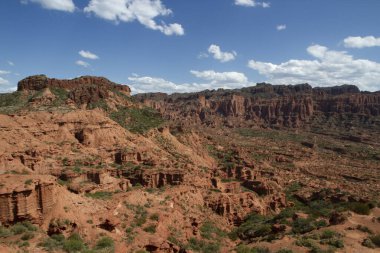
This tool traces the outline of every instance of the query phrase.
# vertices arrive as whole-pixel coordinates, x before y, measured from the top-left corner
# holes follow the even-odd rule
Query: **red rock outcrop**
[[[126,85],[122,85],[114,83],[103,77],[85,76],[80,77],[69,80],[50,78],[44,75],[36,75],[25,78],[18,83],[18,91],[22,91],[25,90],[29,91],[33,90],[36,91],[41,90],[47,88],[62,88],[68,90],[78,89],[73,95],[74,98],[78,97],[78,99],[86,99],[78,95],[82,94],[80,89],[86,89],[83,87],[90,87],[94,88],[93,91],[98,90],[104,92],[104,88],[110,89],[114,89],[118,91],[122,92],[127,95],[130,95],[130,88]],[[96,93],[92,93],[93,96]],[[100,92],[96,94],[101,94]],[[103,95],[106,93],[102,93]]]
[[[166,95],[162,93],[140,94],[135,96],[137,100],[160,111],[167,119],[180,121],[182,125],[191,124],[202,124],[212,126],[222,124],[231,127],[249,126],[253,125],[272,126],[301,127],[313,121],[315,117],[337,117],[344,113],[355,115],[362,121],[372,117],[380,116],[380,92],[360,92],[356,86],[348,85],[326,88],[312,88],[309,84],[295,85],[272,85],[263,83],[253,87],[244,88],[237,90],[220,90],[205,91],[194,93]]]
[[[152,171],[146,170],[137,175],[137,182],[144,186],[152,188],[159,188],[168,185],[179,185],[183,183],[185,175],[183,171],[170,170],[166,171]],[[130,179],[133,185],[134,183],[132,179],[131,179]]]
[[[1,175],[1,183],[4,185],[0,191],[0,220],[2,224],[11,224],[20,221],[27,220],[40,225],[43,221],[43,217],[52,210],[56,202],[55,189],[54,183],[51,179],[46,181],[35,178],[37,177],[8,175]],[[26,180],[23,183],[22,180]]]
[[[249,192],[243,192],[245,193],[235,194],[222,193],[220,194],[213,194],[205,197],[205,204],[216,213],[222,216],[232,223],[237,224],[241,223],[247,214],[253,212],[261,214],[267,214],[267,209],[265,204],[256,194]]]

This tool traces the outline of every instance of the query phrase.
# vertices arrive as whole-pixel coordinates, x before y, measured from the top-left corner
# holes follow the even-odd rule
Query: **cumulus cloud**
[[[3,75],[11,73],[10,71],[0,70],[0,75]]]
[[[87,68],[90,67],[90,64],[86,62],[81,60],[77,60],[75,63],[80,66]]]
[[[246,86],[253,85],[251,82],[250,84],[244,74],[236,72],[216,72],[211,70],[209,71],[190,71],[193,75],[204,80],[204,82],[186,83],[179,83],[179,84],[166,80],[162,78],[154,77],[133,75],[127,79],[131,82],[128,84],[131,88],[133,93],[158,92],[172,93],[179,92],[194,92],[201,91],[207,89],[216,89],[220,88],[229,89],[238,88]]]
[[[380,89],[380,63],[364,59],[356,59],[351,55],[344,51],[337,51],[331,50],[324,46],[318,45],[312,45],[307,48],[307,52],[316,59],[310,60],[302,60],[292,59],[286,62],[278,64],[267,62],[263,62],[252,60],[248,61],[248,67],[257,71],[262,75],[269,79],[268,81],[272,83],[281,84],[287,83],[288,84],[303,83],[307,82],[312,85],[323,86],[327,86],[347,84],[352,84],[357,85],[360,89],[372,91]]]
[[[75,10],[75,5],[72,0],[29,0],[30,2],[40,4],[43,8],[48,9],[61,11],[70,12],[74,12]],[[22,1],[23,4],[27,3],[27,1]]]
[[[91,0],[88,5],[84,10],[87,13],[92,13],[101,18],[119,23],[120,22],[130,22],[137,21],[146,27],[153,30],[157,30],[167,35],[184,35],[184,28],[178,23],[167,24],[163,22],[157,23],[154,19],[159,16],[167,16],[173,13],[172,11],[164,6],[160,0]]]
[[[229,52],[225,52],[221,51],[220,47],[217,45],[213,44],[208,48],[208,52],[213,56],[213,58],[218,60],[221,62],[226,62],[234,60],[237,54],[235,51]]]
[[[212,70],[200,71],[190,70],[191,74],[192,74],[198,78],[205,79],[203,80],[211,81],[212,84],[223,83],[247,83],[248,81],[247,77],[242,73],[238,72],[216,72]]]
[[[1,77],[0,78],[0,85],[8,85],[9,83],[9,81]]]
[[[276,29],[279,31],[285,30],[287,27],[285,24],[280,24],[282,25],[277,25]]]
[[[84,58],[93,60],[98,59],[100,58],[96,55],[97,54],[92,53],[89,51],[82,50],[78,52],[80,56],[82,56]]]
[[[377,38],[373,36],[359,37],[361,36],[355,37],[350,36],[350,37],[345,38],[343,42],[344,42],[344,46],[348,48],[360,48],[371,47],[380,46],[380,37],[378,38]]]
[[[266,2],[257,2],[254,0],[235,0],[235,5],[249,7],[259,7],[268,8],[270,7],[270,3]]]

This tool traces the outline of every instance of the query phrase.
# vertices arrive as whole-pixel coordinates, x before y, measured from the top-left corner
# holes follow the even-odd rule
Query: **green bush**
[[[63,248],[66,252],[71,253],[79,252],[85,249],[86,247],[82,239],[79,234],[75,233],[74,232],[63,244]]]
[[[46,251],[51,252],[53,251],[61,248],[63,243],[62,241],[56,240],[54,238],[48,237],[38,244],[38,246],[44,248]]]
[[[215,242],[207,242],[203,240],[199,240],[195,238],[190,238],[189,242],[187,247],[197,252],[206,253],[216,253],[220,252],[220,244]]]
[[[210,239],[224,237],[226,236],[226,233],[222,230],[218,228],[215,224],[209,221],[207,221],[203,223],[200,229],[200,233],[203,238]]]
[[[335,231],[329,230],[324,230],[321,235],[320,238],[323,239],[329,239],[333,238],[337,236],[337,233]]]
[[[365,215],[369,215],[370,213],[370,208],[368,204],[366,203],[356,202],[352,202],[348,204],[348,208],[352,211],[358,214]]]
[[[378,247],[380,247],[380,234],[377,234],[369,237],[372,242]]]
[[[152,214],[149,218],[152,220],[157,221],[159,220],[159,215],[156,213]]]
[[[296,219],[292,224],[292,232],[296,234],[303,234],[311,231],[315,229],[316,229],[316,227],[313,223],[311,219],[307,219],[299,218],[300,219]]]
[[[367,227],[365,226],[359,225],[358,224],[357,229],[361,231],[369,234],[373,234],[373,231]]]
[[[23,241],[29,240],[33,238],[34,238],[34,233],[29,231],[25,233],[21,236],[21,240],[25,240]]]
[[[28,228],[23,225],[24,224],[18,223],[14,225],[11,228],[12,233],[16,235],[18,235],[24,233],[28,231]]]
[[[156,226],[154,225],[150,225],[146,227],[143,229],[146,233],[147,232],[153,234],[156,232]]]
[[[0,226],[0,238],[5,238],[13,235],[12,231],[9,229],[5,227]]]
[[[364,242],[363,240],[362,245],[368,248],[374,248],[377,246],[370,240],[372,239],[366,238],[368,239],[364,239]]]
[[[94,249],[97,250],[105,249],[109,249],[113,251],[114,247],[114,240],[113,242],[112,238],[108,237],[102,237],[102,238],[98,240]]]

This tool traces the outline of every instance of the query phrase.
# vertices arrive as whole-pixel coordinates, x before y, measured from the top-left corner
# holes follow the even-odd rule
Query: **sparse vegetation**
[[[86,193],[85,196],[88,197],[96,199],[105,200],[111,199],[113,194],[114,193],[110,192],[98,191],[100,192],[90,193]]]
[[[215,253],[220,252],[220,247],[221,247],[220,243],[213,242],[209,242],[204,240],[199,240],[195,238],[190,238],[187,248],[191,249],[197,252],[206,253]]]
[[[31,185],[33,181],[32,179],[29,179],[25,181],[24,184],[27,185]]]
[[[109,114],[110,118],[117,122],[123,127],[127,129],[132,132],[141,134],[146,132],[151,129],[159,127],[164,121],[161,116],[156,110],[149,108],[145,107],[141,109],[136,108],[118,107],[118,111],[114,111]]]

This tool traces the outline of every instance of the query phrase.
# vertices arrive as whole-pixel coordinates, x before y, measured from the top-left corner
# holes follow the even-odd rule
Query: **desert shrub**
[[[197,252],[208,253],[215,253],[220,252],[220,244],[215,242],[208,242],[203,240],[199,240],[195,238],[190,238],[189,242],[187,247]]]
[[[299,218],[300,219],[296,219],[292,224],[292,232],[296,234],[303,234],[311,231],[315,229],[316,227],[313,223],[311,219],[307,219]]]
[[[329,239],[333,238],[337,236],[337,233],[335,231],[329,230],[324,230],[320,236],[321,239]]]
[[[20,241],[22,242],[18,242],[17,245],[17,246],[21,248],[25,247],[29,247],[30,245],[31,244],[27,241]]]
[[[9,229],[5,227],[1,226],[0,227],[0,238],[5,238],[13,235],[12,231]]]
[[[348,204],[347,203],[347,207],[352,211],[358,214],[365,215],[369,215],[370,213],[370,208],[368,204],[366,203],[356,202],[352,202]]]
[[[159,215],[156,213],[152,214],[149,218],[152,220],[157,221],[159,220]]]
[[[63,242],[58,240],[53,239],[55,238],[48,237],[38,244],[38,246],[44,248],[46,251],[51,252],[58,249],[62,247]]]
[[[109,237],[102,237],[102,238],[98,240],[94,249],[96,250],[100,250],[107,249],[113,252],[114,250],[114,241]]]
[[[218,228],[215,224],[209,221],[207,221],[203,223],[200,229],[200,233],[203,238],[211,239],[214,238],[218,238],[226,236],[226,233],[222,230]]]
[[[113,192],[109,192],[99,191],[100,192],[90,193],[86,193],[85,197],[89,197],[91,198],[104,200],[111,199],[113,194],[111,193]]]
[[[370,236],[369,238],[373,243],[374,244],[378,247],[380,247],[380,234],[375,234],[377,235]]]
[[[34,238],[34,233],[29,231],[25,233],[21,236],[21,240],[25,240],[23,241],[29,240],[33,238]]]
[[[358,224],[357,229],[361,231],[369,234],[373,234],[373,231],[367,227],[365,226],[359,225]]]
[[[143,206],[138,206],[136,207],[135,208],[134,225],[135,226],[141,227],[147,220],[148,213],[147,212]]]
[[[85,250],[86,247],[82,239],[79,234],[75,233],[74,233],[63,243],[63,248],[66,252],[70,253],[79,252]]]
[[[37,231],[37,227],[28,221],[21,222],[22,225],[26,228],[27,228],[28,231]]]
[[[312,248],[315,244],[315,242],[309,238],[301,237],[303,238],[301,238],[296,241],[296,245],[299,246],[303,247]]]
[[[150,225],[146,227],[143,229],[146,233],[147,232],[153,234],[156,232],[156,226],[154,225]]]
[[[31,185],[33,181],[32,179],[29,179],[25,181],[24,184],[27,185]]]
[[[18,223],[14,225],[11,228],[12,233],[16,235],[18,235],[24,233],[28,231],[28,228],[23,225],[24,224]]]
[[[377,246],[368,238],[366,238],[362,243],[362,245],[368,248],[374,248]]]
[[[277,253],[293,253],[293,251],[289,249],[281,249],[276,252]]]
[[[339,239],[330,239],[325,243],[332,246],[336,248],[344,248],[344,244],[343,240]]]

